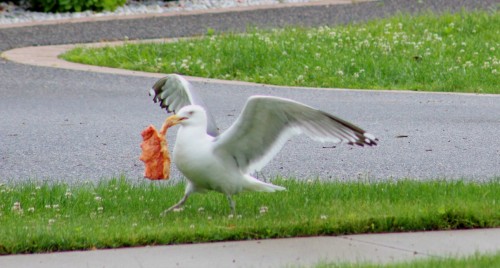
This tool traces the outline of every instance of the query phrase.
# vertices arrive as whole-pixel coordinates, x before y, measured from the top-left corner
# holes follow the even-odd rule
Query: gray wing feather
[[[219,130],[212,115],[208,110],[202,99],[189,82],[181,76],[176,74],[168,74],[168,75],[160,79],[155,83],[150,91],[150,95],[154,95],[153,100],[155,103],[159,102],[161,108],[165,108],[169,112],[175,113],[185,106],[190,105],[198,105],[203,107],[207,113],[208,122],[207,131],[208,134],[215,137],[219,134]]]
[[[368,146],[376,145],[378,140],[372,135],[360,128],[346,121],[327,113],[288,99],[266,96],[252,96],[248,100],[241,114],[232,126],[214,140],[214,152],[221,157],[235,162],[242,172],[249,172],[258,171],[262,168],[278,153],[289,138],[302,133],[317,141],[324,142],[346,142],[351,145]]]

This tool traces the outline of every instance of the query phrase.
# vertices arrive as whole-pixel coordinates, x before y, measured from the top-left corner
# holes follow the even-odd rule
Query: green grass
[[[399,15],[394,17],[343,26],[311,28],[292,28],[268,30],[254,29],[245,34],[213,34],[213,30],[203,37],[167,43],[145,44],[127,44],[119,47],[89,48],[79,47],[63,55],[64,59],[83,63],[152,72],[177,73],[194,76],[246,81],[278,85],[375,89],[400,89],[426,91],[500,93],[500,11],[464,12],[456,14],[435,15],[431,13],[419,16]]]
[[[352,264],[348,263],[322,263],[314,267],[319,268],[379,268],[430,268],[473,268],[496,267],[500,267],[500,253],[495,254],[476,254],[471,256],[458,258],[432,258],[413,261],[393,263],[384,265],[379,264],[359,263]]]
[[[125,179],[105,180],[98,184],[67,185],[62,183],[33,183],[5,184],[0,186],[0,254],[7,254],[150,245],[300,236],[332,235],[365,233],[495,227],[500,227],[500,177],[491,181],[482,183],[471,183],[460,181],[431,181],[421,182],[410,180],[375,182],[307,182],[279,179],[275,183],[287,187],[288,191],[273,193],[245,193],[235,197],[237,215],[229,218],[229,207],[224,196],[218,193],[193,195],[188,201],[184,210],[161,217],[161,212],[180,199],[183,193],[183,184],[148,182],[133,183]]]

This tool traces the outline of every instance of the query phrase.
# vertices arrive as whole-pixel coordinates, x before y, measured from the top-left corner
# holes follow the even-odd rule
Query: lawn
[[[500,15],[499,11],[466,12],[437,15],[430,13],[417,16],[402,15],[360,23],[332,27],[304,28],[291,27],[271,30],[253,29],[244,34],[228,33],[217,34],[209,28],[205,36],[165,43],[136,44],[128,43],[123,46],[98,48],[76,48],[61,56],[65,59],[88,64],[162,73],[178,73],[186,75],[280,85],[337,88],[396,89],[427,91],[488,93],[500,94]]]
[[[426,181],[405,180],[376,182],[328,182],[312,180],[307,181],[278,178],[272,182],[286,187],[288,191],[273,193],[246,193],[235,196],[237,215],[229,215],[229,207],[224,196],[218,193],[200,194],[192,196],[188,201],[184,210],[160,216],[161,212],[180,199],[183,193],[183,183],[136,181],[122,178],[103,181],[97,184],[90,183],[74,185],[59,183],[46,183],[30,182],[0,185],[0,254],[8,254],[151,245],[266,238],[428,230],[439,230],[496,227],[500,227],[500,178],[487,182],[478,183],[440,180]]]
[[[432,258],[413,261],[405,262],[401,262],[383,265],[378,264],[362,263],[351,264],[349,263],[321,263],[315,266],[317,268],[389,268],[437,268],[435,267],[444,268],[473,268],[496,267],[500,267],[500,253],[495,254],[476,254],[471,256],[458,258]]]

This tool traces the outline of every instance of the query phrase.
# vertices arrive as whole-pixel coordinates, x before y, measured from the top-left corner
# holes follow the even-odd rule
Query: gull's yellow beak
[[[165,120],[161,129],[160,132],[163,136],[165,136],[168,129],[169,128],[178,124],[183,120],[187,119],[188,118],[177,116],[179,115],[172,115]]]
[[[166,123],[167,123],[169,127],[174,126],[178,124],[182,121],[186,119],[187,118],[176,115],[172,115],[166,119]]]

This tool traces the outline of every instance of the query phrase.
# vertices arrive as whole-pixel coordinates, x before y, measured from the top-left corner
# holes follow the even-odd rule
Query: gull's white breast
[[[212,137],[206,135],[202,138],[197,137],[195,138],[188,134],[183,133],[185,129],[180,129],[177,138],[173,153],[173,160],[177,167],[183,174],[195,187],[195,191],[212,190],[228,194],[234,194],[242,191],[244,184],[243,175],[233,162],[227,162],[214,155],[213,150]]]

